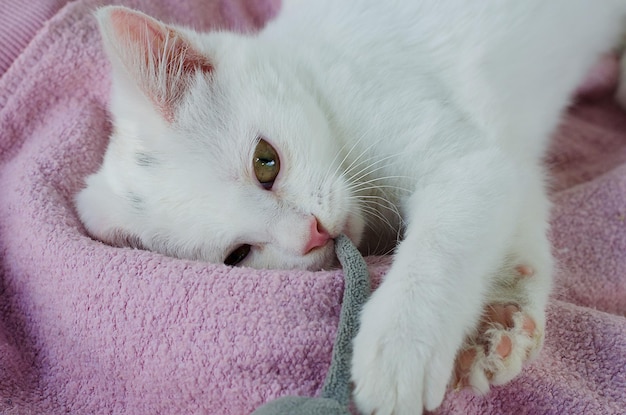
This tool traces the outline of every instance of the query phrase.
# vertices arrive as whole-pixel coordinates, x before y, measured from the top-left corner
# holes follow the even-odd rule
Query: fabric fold
[[[74,210],[73,195],[82,187],[84,177],[99,167],[111,128],[108,108],[110,76],[92,11],[104,1],[77,0],[64,7],[40,28],[22,24],[23,33],[37,31],[0,80],[0,413],[83,414],[248,414],[265,402],[286,395],[316,396],[328,368],[341,305],[343,279],[340,270],[317,272],[256,270],[180,260],[141,250],[110,247],[88,237]],[[555,290],[549,306],[546,343],[542,356],[509,384],[495,389],[485,397],[451,391],[436,414],[624,414],[626,400],[626,114],[612,102],[609,90],[572,108],[557,133],[548,160],[552,172],[554,209],[551,237],[559,264]],[[165,21],[181,23],[200,29],[230,28],[252,31],[278,11],[279,2],[267,0],[130,0],[119,2]],[[390,264],[390,258],[372,257],[366,259],[375,282],[379,281]],[[15,19],[7,12],[0,19]]]

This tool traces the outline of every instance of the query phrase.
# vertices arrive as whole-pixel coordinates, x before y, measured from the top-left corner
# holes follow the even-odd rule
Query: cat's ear
[[[214,69],[210,59],[199,52],[181,30],[164,24],[140,12],[117,6],[110,6],[99,9],[96,13],[105,48],[115,71],[120,71],[131,79],[143,94],[151,101],[155,108],[167,121],[171,121],[177,105],[181,100],[194,77],[199,73],[208,74]]]

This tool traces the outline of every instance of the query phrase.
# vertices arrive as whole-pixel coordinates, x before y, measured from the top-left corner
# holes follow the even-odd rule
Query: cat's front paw
[[[361,328],[354,341],[354,350],[352,364],[352,379],[354,383],[353,398],[362,415],[409,415],[421,414],[424,408],[431,410],[441,405],[451,375],[457,347],[450,339],[457,336],[449,336],[450,332],[439,325],[431,310],[420,310],[415,307],[419,302],[399,286],[384,283],[374,294],[364,308],[361,317]]]
[[[474,333],[468,337],[458,354],[455,366],[454,384],[457,389],[469,387],[479,394],[486,394],[489,390],[491,385],[501,385],[510,381],[521,372],[523,364],[532,359],[540,351],[544,337],[542,309],[512,303],[500,303],[496,302],[489,304],[485,307],[481,321]],[[533,278],[534,271],[529,266],[517,266],[516,270],[519,279]],[[517,288],[514,284],[510,284],[508,288],[513,289]]]

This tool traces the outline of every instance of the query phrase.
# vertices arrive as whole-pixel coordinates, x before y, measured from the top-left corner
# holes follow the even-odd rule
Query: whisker
[[[353,143],[350,149],[344,156],[341,162],[336,165],[334,174],[336,175],[338,171],[341,166],[363,138],[366,136],[363,135]],[[339,150],[335,155],[328,168],[322,180],[325,181],[327,180],[330,174],[330,171],[335,162],[345,149],[349,142],[346,142]]]
[[[370,127],[366,132],[362,133],[358,139],[353,143],[349,151],[345,155],[340,163],[338,163],[333,174],[337,175],[339,171],[350,155],[357,147],[366,136],[373,127]],[[341,153],[345,148],[347,144],[346,142],[341,148],[339,152],[335,156],[334,160],[336,160],[337,156],[341,154]],[[360,155],[354,160],[357,160],[362,156]],[[345,170],[340,176],[344,176]],[[364,150],[367,151],[371,146]],[[328,171],[326,176],[328,178]],[[333,165],[331,164],[329,167]]]
[[[362,191],[382,189],[391,189],[396,190],[402,192],[410,193],[410,190],[407,188],[395,185],[389,184],[384,184],[380,185],[372,184],[378,181],[380,181],[387,178],[380,178],[378,179],[373,179],[363,182],[352,184],[348,186],[348,189],[355,191]]]
[[[370,164],[368,164],[356,173],[351,174],[351,169],[346,169],[345,174],[353,177],[352,181],[358,181],[365,176],[381,169],[385,168],[387,166],[380,166],[374,170],[367,171],[368,168],[372,168],[377,165],[397,156],[398,155],[391,155],[381,158]],[[368,163],[372,159],[370,158],[362,161],[352,168],[357,168],[364,164]]]
[[[390,222],[383,216],[378,212],[375,210],[365,209],[361,210],[368,216],[373,218],[374,219],[378,219],[378,221],[366,221],[366,225],[375,233],[379,233],[379,229],[377,229],[374,225],[375,222],[381,223],[393,228]]]
[[[345,143],[334,157],[322,178],[325,182],[337,176],[346,180],[344,189],[348,190],[349,194],[348,198],[356,204],[350,203],[345,209],[351,210],[351,206],[359,209],[364,218],[365,228],[374,235],[382,232],[386,237],[378,238],[374,246],[367,245],[368,251],[373,248],[377,252],[382,248],[386,250],[385,254],[392,252],[394,248],[386,249],[387,244],[384,239],[395,234],[398,240],[402,232],[404,222],[399,210],[394,202],[400,194],[409,194],[411,190],[401,184],[410,183],[413,178],[409,176],[395,175],[387,175],[376,177],[376,174],[388,168],[390,164],[396,163],[400,153],[387,155],[379,158],[371,154],[374,147],[380,143],[374,142],[363,148],[359,146],[368,135],[369,131],[360,135],[358,139],[349,148]],[[331,186],[330,191],[334,192],[340,189]],[[336,165],[333,171],[332,165]]]
[[[372,204],[380,207],[392,213],[401,220],[401,215],[396,207],[385,199],[381,197],[375,196],[371,196],[373,197],[368,197],[364,198],[370,200],[364,201],[368,204]],[[380,200],[384,201],[383,202],[378,201]]]
[[[373,142],[360,153],[352,162],[349,166],[344,169],[344,174],[347,175],[352,171],[352,169],[360,166],[365,163],[369,162],[373,157],[362,159],[363,156],[373,147],[378,144],[377,142]],[[358,164],[355,165],[356,161]]]
[[[381,211],[375,208],[374,206],[378,206],[379,208],[384,209],[394,214],[398,218],[400,223],[402,223],[402,219],[400,214],[395,207],[390,207],[382,203],[375,200],[371,200],[365,204],[361,208],[363,212],[368,212],[373,216],[386,224],[392,231],[396,228],[385,215],[383,215]]]

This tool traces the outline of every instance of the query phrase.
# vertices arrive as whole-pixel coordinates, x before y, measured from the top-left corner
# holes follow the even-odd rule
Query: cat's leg
[[[523,364],[537,355],[543,343],[545,324],[545,308],[551,288],[553,269],[553,261],[547,233],[549,210],[549,202],[545,193],[539,168],[526,170],[535,171],[539,174],[527,181],[529,187],[524,196],[524,205],[511,250],[505,262],[494,276],[486,296],[487,305],[484,310],[482,318],[475,331],[466,340],[457,357],[454,383],[456,387],[470,387],[478,393],[486,393],[489,389],[490,384],[499,385],[508,382],[520,373]]]
[[[440,165],[420,181],[405,213],[408,224],[404,239],[397,249],[393,264],[383,282],[365,306],[361,316],[361,328],[355,339],[352,366],[355,403],[363,414],[389,415],[420,414],[424,408],[433,409],[440,405],[452,375],[455,357],[466,335],[471,332],[478,322],[484,306],[483,300],[489,285],[489,278],[501,264],[514,233],[522,199],[516,188],[519,179],[515,164],[495,148],[469,154]]]

